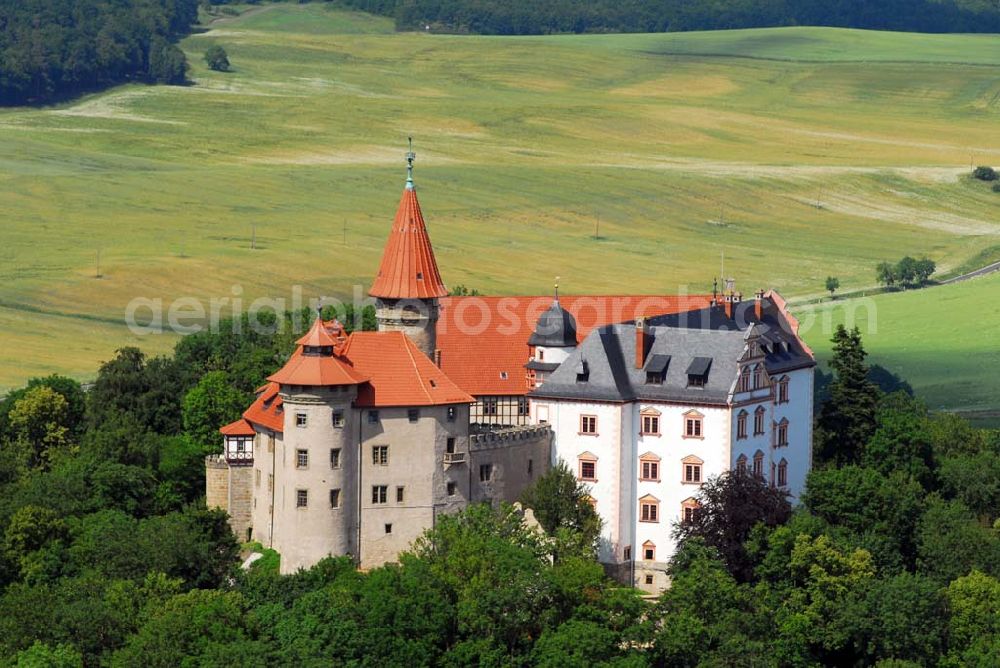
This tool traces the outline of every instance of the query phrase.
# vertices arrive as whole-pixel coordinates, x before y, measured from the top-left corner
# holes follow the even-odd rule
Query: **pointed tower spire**
[[[407,153],[408,177],[375,280],[369,292],[372,297],[390,299],[431,299],[446,296],[448,292],[441,278],[427,230],[412,181],[412,164],[414,153]]]
[[[377,274],[368,295],[377,298],[376,315],[380,331],[404,331],[430,357],[434,357],[438,311],[438,298],[449,295],[440,274],[412,180],[412,164],[415,157],[411,143],[407,158],[407,180]]]

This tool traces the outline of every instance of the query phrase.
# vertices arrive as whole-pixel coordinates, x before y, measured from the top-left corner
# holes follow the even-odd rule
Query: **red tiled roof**
[[[225,436],[254,436],[256,433],[251,423],[244,418],[241,418],[221,428],[218,431]]]
[[[340,323],[335,320],[328,322],[323,322],[318,316],[309,330],[309,331],[295,342],[299,345],[304,345],[316,347],[332,346],[336,346],[338,342],[335,337],[335,333],[341,330]]]
[[[279,371],[268,377],[269,381],[275,382],[285,385],[326,386],[355,385],[364,382],[365,378],[354,371],[340,356],[304,355],[300,347]]]
[[[283,413],[282,400],[279,394],[279,384],[272,382],[258,389],[256,399],[243,414],[244,419],[253,424],[277,432],[283,432]]]
[[[475,401],[427,358],[403,332],[354,332],[349,337],[341,353],[350,362],[356,372],[367,377],[368,382],[360,386],[356,405],[366,407],[421,406],[469,403]]]
[[[444,297],[448,294],[440,275],[415,190],[407,188],[403,193],[375,280],[369,292],[370,296],[393,299]]]
[[[552,305],[552,296],[488,297],[447,297],[440,300],[441,309],[437,332],[437,347],[441,352],[441,369],[463,390],[472,395],[522,395],[527,393],[524,364],[529,360],[529,349],[527,343],[540,315]],[[559,296],[560,304],[576,318],[578,340],[582,340],[594,327],[632,320],[637,317],[676,313],[708,307],[711,295],[667,296]]]

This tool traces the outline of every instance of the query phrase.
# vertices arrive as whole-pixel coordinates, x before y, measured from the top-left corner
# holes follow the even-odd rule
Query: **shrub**
[[[972,174],[973,178],[984,181],[996,181],[998,178],[998,173],[992,167],[986,166],[979,166],[974,169]]]
[[[204,55],[204,59],[211,70],[224,72],[229,71],[230,67],[228,56],[224,48],[218,45],[213,45],[207,49]]]

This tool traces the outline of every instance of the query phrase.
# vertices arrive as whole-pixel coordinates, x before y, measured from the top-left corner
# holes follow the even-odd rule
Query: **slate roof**
[[[564,309],[556,298],[548,310],[541,314],[532,333],[527,342],[530,345],[548,347],[574,347],[578,344],[576,323],[575,319],[571,313]]]
[[[635,368],[636,329],[634,323],[603,326],[593,331],[558,369],[530,396],[538,398],[560,398],[605,401],[632,401],[636,400],[723,405],[727,405],[729,392],[737,376],[738,362],[747,345],[746,336],[749,327],[756,325],[766,353],[765,366],[771,374],[814,365],[814,359],[803,348],[795,335],[781,330],[782,314],[770,304],[765,307],[762,319],[744,322],[728,317],[722,307],[711,307],[698,312],[647,319],[653,340],[643,368]],[[650,365],[660,366],[668,359],[662,384],[646,383]],[[708,379],[704,387],[688,387],[688,373],[705,373]],[[583,362],[587,368],[587,381],[578,383],[578,371]],[[752,314],[753,303],[748,302]]]

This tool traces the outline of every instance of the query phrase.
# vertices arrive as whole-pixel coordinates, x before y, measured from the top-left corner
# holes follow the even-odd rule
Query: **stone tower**
[[[412,169],[415,156],[411,149],[407,154],[407,178],[405,187],[375,280],[369,292],[376,300],[376,314],[379,331],[402,331],[432,360],[436,349],[436,331],[439,312],[438,299],[449,294],[441,278],[414,187]]]

